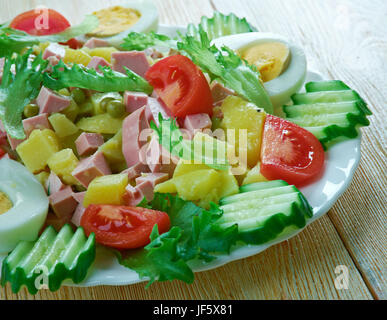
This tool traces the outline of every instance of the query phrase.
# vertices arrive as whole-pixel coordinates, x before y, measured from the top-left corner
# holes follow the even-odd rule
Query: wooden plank
[[[239,1],[237,7],[233,0],[213,0],[216,9],[225,12],[235,12],[241,16],[245,16],[262,31],[269,31],[283,34],[304,47],[310,66],[331,78],[341,79],[361,94],[367,101],[374,114],[370,119],[371,123],[370,127],[363,129],[362,146],[362,160],[351,185],[329,213],[331,219],[375,298],[387,299],[386,277],[387,273],[386,258],[386,189],[386,114],[387,88],[384,84],[387,80],[387,41],[383,30],[387,30],[387,7],[385,1],[332,1],[307,1],[303,0],[277,1],[266,0],[256,1]]]
[[[9,287],[0,290],[0,299],[196,299],[340,299],[368,299],[372,297],[327,215],[309,227],[298,236],[288,241],[273,247],[257,256],[231,263],[215,270],[197,274],[197,278],[194,284],[190,286],[177,282],[156,284],[146,291],[143,284],[118,287],[74,288],[63,288],[55,293],[43,291],[34,297],[27,294],[25,290],[16,295],[12,294]],[[268,1],[222,1],[213,1],[214,7],[239,13],[244,10],[244,14],[261,29],[275,31],[292,36],[292,31],[289,26],[298,30],[295,34],[302,45],[308,47],[309,39],[291,23],[290,15],[285,12],[292,9],[287,7],[281,8],[280,2]],[[201,15],[211,15],[211,5],[207,0],[196,1],[160,0],[155,2],[159,9],[162,23],[181,24],[198,21]],[[62,0],[39,1],[39,4],[48,4],[70,17],[75,22],[81,19],[80,13],[89,7],[85,1],[76,1],[74,6],[69,6],[69,0],[64,6]],[[31,1],[16,2],[7,0],[3,2],[0,20],[8,19],[20,12],[24,11],[37,2]],[[336,290],[334,286],[335,268],[339,265],[346,265],[349,270],[350,280],[348,290]],[[106,5],[116,3],[116,1],[98,1],[93,1],[93,10]],[[313,36],[316,41],[321,29]],[[316,56],[313,50],[307,55]]]
[[[282,299],[371,299],[372,297],[328,217],[324,216],[307,228],[296,237],[273,247],[260,254],[250,258],[230,263],[217,269],[196,274],[196,280],[191,286],[177,281],[166,283],[156,283],[146,290],[144,284],[115,287],[105,286],[90,288],[63,287],[58,291],[54,293],[42,291],[33,297],[27,294],[25,288],[17,295],[12,294],[8,285],[5,291],[0,291],[0,299],[117,299]],[[336,290],[334,283],[336,277],[335,268],[339,265],[344,265],[348,267],[349,273],[349,285],[348,290]]]

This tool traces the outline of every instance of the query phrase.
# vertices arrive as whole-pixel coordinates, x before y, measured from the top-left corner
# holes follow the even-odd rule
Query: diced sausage
[[[139,185],[143,183],[144,182],[149,181],[151,182],[153,187],[157,186],[156,185],[166,181],[169,179],[169,175],[166,173],[146,173],[136,178],[136,185]]]
[[[127,112],[131,113],[144,106],[148,103],[148,97],[145,93],[137,92],[125,91],[124,96],[124,104],[125,102]]]
[[[131,180],[141,176],[142,173],[145,173],[150,172],[149,167],[141,162],[138,162],[138,163],[131,167],[121,172],[128,175],[128,180]]]
[[[46,185],[45,185],[48,195],[54,194],[61,190],[65,189],[66,187],[66,186],[57,175],[53,172],[51,172],[46,182]]]
[[[126,189],[125,193],[123,197],[124,203],[128,206],[136,206],[143,200],[143,196],[140,191],[136,188],[129,184],[128,184],[126,188]]]
[[[102,135],[97,133],[88,133],[84,132],[76,139],[75,143],[78,154],[81,156],[89,155],[95,152],[98,148],[100,146],[104,143],[104,139]]]
[[[65,56],[65,48],[62,46],[56,43],[51,43],[44,51],[43,55],[43,59],[47,59],[50,57],[54,57],[58,59],[59,60],[63,59]]]
[[[159,125],[159,114],[161,114],[163,119],[168,119],[172,117],[172,115],[169,111],[164,105],[160,98],[154,98],[150,97],[149,99],[148,97],[147,112],[147,117],[149,122],[154,121],[158,127]]]
[[[100,66],[104,67],[109,66],[110,68],[110,65],[104,58],[96,56],[92,57],[92,58],[87,66],[87,68],[91,69],[95,69],[97,72],[102,73],[102,72],[99,67]]]
[[[149,124],[145,114],[145,105],[131,114],[124,119],[122,130],[122,149],[127,165],[129,168],[135,165],[140,162],[140,151],[142,147],[146,144],[146,141],[140,141],[139,137],[142,130],[149,128]]]
[[[174,171],[177,163],[179,159],[171,154],[163,147],[159,143],[157,137],[152,137],[147,150],[146,155],[146,162],[152,173],[160,173],[158,172],[167,173],[171,178]]]
[[[148,180],[136,185],[136,190],[138,190],[141,194],[144,199],[144,196],[147,201],[152,201],[154,197],[154,188],[153,183],[149,180]]]
[[[75,200],[80,204],[83,204],[84,196],[85,198],[86,191],[82,191],[84,192],[74,192],[72,195]]]
[[[75,226],[79,227],[81,224],[81,219],[86,209],[84,208],[82,204],[78,204],[74,213],[71,219],[71,221]]]
[[[60,112],[69,106],[71,102],[71,100],[69,97],[61,96],[57,94],[53,91],[43,86],[36,100],[38,106],[39,106],[40,110],[40,114],[46,113],[49,114]]]
[[[144,50],[144,52],[145,54],[153,59],[159,59],[163,57],[163,54],[157,50],[153,48],[148,48]]]
[[[111,46],[109,42],[102,39],[96,38],[92,37],[94,38],[89,39],[83,46],[84,47],[91,49],[102,47],[109,47]]]
[[[55,213],[49,212],[46,219],[45,224],[43,228],[44,229],[49,226],[51,226],[58,232],[62,229],[64,225],[70,222],[71,217],[69,216],[63,217],[59,217],[54,214]]]
[[[47,113],[43,113],[33,117],[25,119],[22,121],[24,130],[26,135],[26,138],[28,138],[32,131],[36,129],[42,130],[45,129],[52,129],[52,127],[48,119],[48,115]],[[8,140],[12,150],[15,150],[18,145],[24,141],[26,140],[24,139],[17,139],[11,138],[8,134]]]
[[[216,81],[213,81],[210,87],[211,87],[211,91],[214,104],[216,104],[222,101],[226,98],[231,95],[235,95],[235,92],[227,88],[220,83]]]
[[[72,195],[73,192],[70,186],[68,186],[63,189],[57,192],[50,195],[49,198],[50,205],[57,217],[62,218],[68,218],[70,219],[72,214],[73,214],[78,204]]]
[[[91,181],[100,176],[106,175],[110,175],[111,171],[104,156],[102,152],[98,152],[93,155],[80,161],[79,165],[73,170],[72,174],[83,186],[87,188]]]
[[[113,70],[126,74],[126,70],[123,68],[126,67],[142,77],[144,77],[146,73],[150,66],[146,56],[144,52],[138,51],[122,51],[120,52],[113,52],[111,56],[112,58]]]
[[[212,125],[212,123],[211,119],[208,114],[204,113],[200,113],[202,114],[198,114],[190,115],[186,116],[184,120],[184,128],[188,130],[191,135],[191,139],[194,136],[196,132],[202,131],[205,129],[210,129]]]

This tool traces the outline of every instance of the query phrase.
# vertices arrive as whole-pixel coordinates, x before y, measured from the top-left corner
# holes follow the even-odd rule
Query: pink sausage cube
[[[59,60],[64,58],[65,54],[65,48],[62,46],[56,43],[51,43],[45,50],[42,57],[44,58],[42,59],[47,59],[50,57],[54,57],[58,59]]]
[[[137,92],[125,91],[124,96],[124,104],[125,102],[127,112],[131,113],[142,107],[148,103],[148,97],[145,93]]]
[[[71,218],[69,216],[63,217],[59,217],[54,214],[55,213],[49,212],[46,219],[45,224],[46,225],[42,228],[44,229],[49,226],[51,226],[58,232],[62,229],[65,224],[69,223]]]
[[[166,181],[169,179],[169,175],[166,173],[146,173],[141,176],[137,178],[136,179],[136,185],[139,185],[147,181],[149,181],[151,182],[153,187],[154,187],[158,184]]]
[[[102,72],[99,67],[100,66],[105,67],[110,65],[104,58],[96,56],[93,56],[91,60],[87,66],[87,68],[91,69],[95,69],[97,72],[102,73]]]
[[[104,143],[104,139],[102,135],[97,133],[87,133],[83,132],[76,140],[75,143],[77,150],[77,151],[80,156],[89,155],[96,151],[100,145],[101,146]]]
[[[129,184],[128,185],[126,188],[126,191],[123,198],[124,202],[127,206],[136,206],[143,200],[143,196],[140,191],[136,188]]]
[[[147,165],[140,162],[138,162],[138,163],[127,169],[121,172],[127,174],[128,174],[128,180],[130,180],[134,179],[138,177],[143,173],[145,173],[149,172],[149,169]]]
[[[54,194],[66,188],[66,186],[57,175],[53,172],[51,172],[46,182],[46,185],[45,185],[48,195]]]
[[[211,85],[211,91],[214,104],[222,101],[226,98],[231,95],[235,95],[235,92],[227,88],[220,83],[216,81],[213,81]]]
[[[57,217],[62,218],[68,218],[70,219],[78,204],[74,198],[72,196],[73,191],[72,190],[70,186],[68,186],[64,188],[64,189],[50,195],[49,198],[50,205]]]
[[[81,220],[84,213],[86,209],[84,208],[82,204],[78,204],[74,213],[71,219],[71,221],[75,226],[79,227],[81,224]]]
[[[83,186],[87,188],[91,181],[100,176],[106,175],[110,175],[111,171],[102,152],[98,152],[93,155],[85,159],[81,160],[79,164],[72,173],[75,179],[77,179]]]
[[[112,58],[113,70],[126,74],[126,70],[123,68],[126,67],[142,77],[144,77],[146,73],[150,66],[145,53],[140,51],[123,51],[119,52],[113,52],[111,56]]]
[[[110,45],[110,43],[104,40],[98,38],[94,38],[94,37],[90,39],[82,46],[85,47],[92,49],[100,47],[109,47]]]
[[[48,118],[48,114],[44,113],[45,114],[40,114],[36,116],[29,118],[23,120],[23,125],[26,136],[28,138],[32,131],[36,129],[42,130],[45,129],[52,129],[51,125],[49,122]],[[12,149],[15,150],[18,145],[26,139],[22,140],[11,138],[8,134],[8,137],[9,143]]]
[[[76,193],[74,192],[72,196],[73,196],[73,197],[79,204],[83,204],[84,196],[85,198],[86,191],[82,192],[78,192]]]
[[[200,113],[202,114],[198,114],[190,115],[186,116],[184,122],[184,128],[186,129],[194,136],[196,132],[201,131],[205,129],[210,129],[212,125],[212,122],[208,114],[204,113]]]
[[[152,201],[154,197],[154,187],[152,182],[148,180],[136,185],[136,189],[140,192],[143,198],[145,197],[147,201]]]
[[[46,113],[49,114],[60,112],[69,106],[72,100],[68,97],[62,96],[57,94],[53,91],[43,86],[36,100],[38,106],[39,106],[40,110],[40,114]]]

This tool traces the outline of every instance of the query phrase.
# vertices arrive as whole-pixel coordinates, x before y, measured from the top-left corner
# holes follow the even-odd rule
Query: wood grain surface
[[[185,25],[189,22],[198,22],[202,15],[211,15],[214,9],[225,13],[233,12],[240,16],[244,16],[261,31],[268,31],[283,34],[303,47],[308,58],[309,67],[324,74],[329,78],[342,80],[359,92],[367,101],[374,114],[370,119],[370,127],[363,129],[362,146],[362,159],[349,188],[326,215],[312,224],[297,236],[273,247],[258,255],[226,265],[217,269],[196,274],[196,280],[191,286],[177,281],[155,284],[146,290],[143,284],[127,286],[104,286],[89,288],[65,287],[54,293],[43,291],[32,297],[24,289],[18,294],[13,294],[9,286],[0,289],[0,299],[313,299],[386,299],[387,295],[386,186],[386,167],[387,41],[387,2],[383,0],[272,0],[156,0],[161,23]],[[0,0],[0,22],[9,20],[18,13],[39,5],[46,5],[60,11],[73,22],[80,22],[83,13],[121,2],[113,0],[74,1],[52,0],[24,1]],[[349,288],[340,290],[336,289],[334,283],[336,277],[335,268],[341,265],[347,266],[349,271]]]

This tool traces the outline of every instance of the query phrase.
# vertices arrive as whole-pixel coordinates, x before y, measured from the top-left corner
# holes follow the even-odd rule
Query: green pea
[[[30,118],[35,116],[39,114],[39,107],[35,104],[28,104],[24,109],[24,114],[25,118]]]
[[[81,104],[85,102],[86,98],[86,96],[83,90],[79,88],[77,88],[73,90],[72,93],[71,93],[74,100],[77,104]]]
[[[110,101],[107,105],[107,111],[110,116],[114,118],[118,118],[122,117],[125,113],[126,109],[124,104],[121,101],[117,100],[112,100],[114,101]]]
[[[58,93],[59,94],[65,96],[69,96],[71,95],[69,90],[66,88],[62,88],[64,89],[61,89],[57,91]]]

